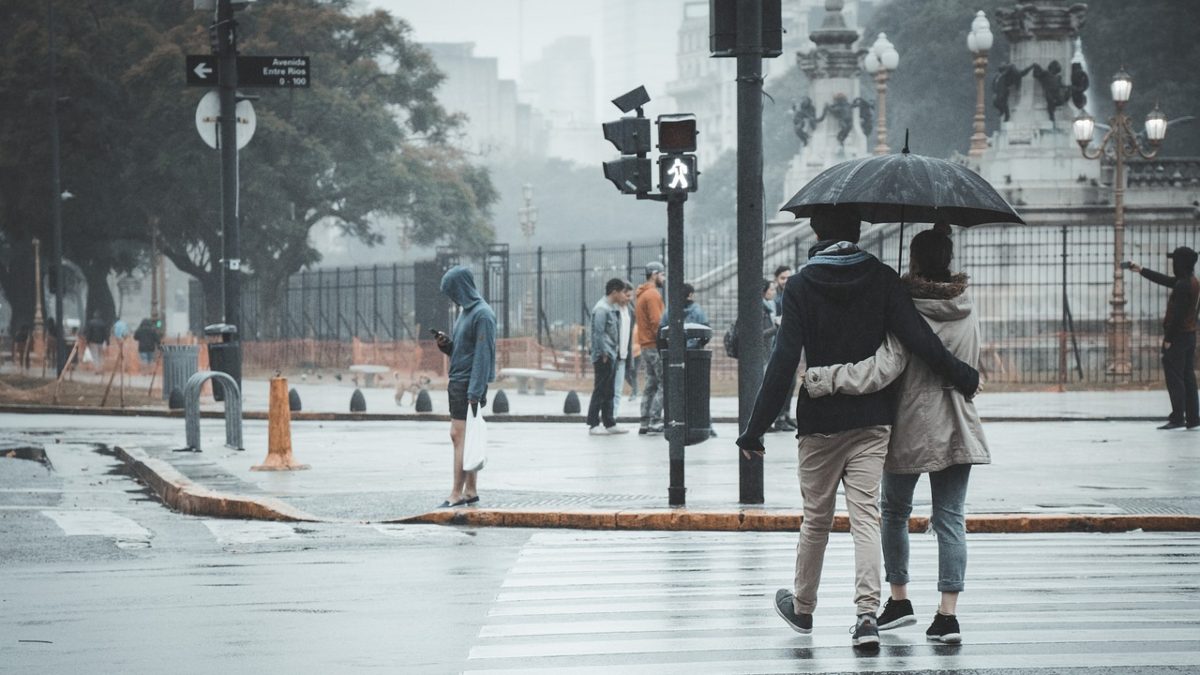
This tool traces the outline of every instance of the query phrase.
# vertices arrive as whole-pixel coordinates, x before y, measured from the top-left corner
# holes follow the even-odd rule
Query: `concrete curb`
[[[802,520],[801,512],[748,509],[721,511],[657,510],[629,510],[613,511],[591,510],[549,511],[526,509],[464,509],[432,511],[418,516],[382,522],[405,524],[428,524],[487,527],[559,528],[613,530],[770,531],[798,531]],[[968,531],[974,533],[1074,533],[1122,532],[1133,530],[1172,532],[1200,532],[1200,516],[1190,515],[1129,514],[1111,515],[1061,514],[985,514],[967,517]],[[910,520],[910,532],[926,532],[929,527],[929,518],[915,517]],[[845,514],[839,514],[834,519],[833,532],[849,532],[849,520]]]
[[[249,497],[216,492],[195,484],[165,461],[149,457],[142,449],[114,447],[115,455],[131,468],[134,474],[149,486],[167,506],[184,514],[209,517],[296,522],[316,522],[320,519],[296,509],[277,499],[269,497]]]
[[[609,530],[699,531],[798,531],[802,520],[802,512],[789,510],[745,509],[711,511],[679,509],[639,509],[617,510],[585,509],[565,510],[460,508],[433,511],[415,516],[377,521],[388,524],[421,524],[484,527],[545,528]],[[272,497],[251,497],[215,492],[194,483],[165,461],[150,457],[141,449],[114,447],[115,454],[171,508],[188,515],[293,522],[324,522],[321,518],[308,514]],[[981,514],[967,517],[968,531],[974,533],[1093,533],[1137,530],[1167,532],[1200,532],[1200,515],[1120,514],[1116,515],[1060,514]],[[912,517],[909,528],[912,533],[926,532],[929,528],[929,518]],[[849,532],[849,520],[847,514],[836,514],[832,529],[836,532]]]
[[[183,411],[152,408],[106,408],[71,406],[40,406],[17,404],[0,404],[0,413],[29,414],[49,414],[130,417],[183,418]],[[291,413],[291,421],[426,421],[449,422],[449,414],[437,413],[346,413],[301,411]],[[982,418],[983,423],[1081,422],[1163,422],[1162,416],[1093,416],[1089,417],[1063,416],[1004,416]],[[488,423],[558,423],[584,425],[586,418],[582,415],[540,415],[496,414],[488,416]],[[243,418],[250,420],[267,420],[267,412],[257,411],[243,411]],[[223,411],[209,410],[201,412],[201,417],[207,419],[223,419]],[[737,424],[739,419],[733,417],[714,417],[711,422],[719,424]],[[617,422],[625,424],[638,424],[639,417],[618,417]]]

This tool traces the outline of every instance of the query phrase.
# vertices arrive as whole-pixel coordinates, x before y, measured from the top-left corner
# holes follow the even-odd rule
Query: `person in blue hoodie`
[[[440,289],[462,310],[449,337],[439,330],[435,336],[439,349],[450,357],[448,377],[448,392],[451,421],[451,439],[454,447],[453,484],[449,497],[441,504],[443,508],[477,504],[479,500],[476,481],[477,472],[463,472],[463,459],[467,411],[477,412],[479,406],[486,406],[487,387],[495,378],[495,358],[496,316],[489,304],[483,299],[476,288],[472,273],[465,266],[455,266],[446,272],[441,281]]]

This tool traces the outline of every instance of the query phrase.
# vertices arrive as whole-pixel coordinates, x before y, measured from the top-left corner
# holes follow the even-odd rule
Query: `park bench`
[[[364,386],[369,388],[374,386],[376,376],[390,372],[391,368],[383,365],[365,364],[354,364],[349,367],[349,370],[356,374],[363,374],[365,378]]]
[[[529,394],[528,386],[531,379],[535,385],[535,395],[545,395],[545,381],[565,378],[565,373],[549,370],[522,368],[502,368],[498,374],[501,379],[511,377],[516,379],[518,383],[517,394]]]

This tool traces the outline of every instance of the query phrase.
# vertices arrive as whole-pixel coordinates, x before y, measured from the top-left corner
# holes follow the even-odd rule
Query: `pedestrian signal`
[[[665,194],[693,192],[697,190],[697,159],[695,155],[686,154],[684,155],[664,155],[659,160],[659,191]]]
[[[657,117],[658,133],[658,150],[664,153],[675,154],[693,152],[697,150],[697,122],[694,114],[686,113],[682,114],[675,114],[661,115]]]
[[[602,163],[605,178],[609,180],[624,194],[636,194],[649,193],[652,187],[651,160],[647,158],[623,157],[619,159]]]

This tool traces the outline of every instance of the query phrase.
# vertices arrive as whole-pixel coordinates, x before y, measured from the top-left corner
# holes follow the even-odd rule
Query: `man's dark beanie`
[[[861,223],[856,209],[851,206],[831,206],[819,206],[815,209],[810,222],[812,228],[819,240],[842,240],[856,242],[859,237]]]
[[[1168,257],[1175,261],[1185,269],[1194,269],[1197,261],[1197,252],[1190,248],[1180,246],[1168,254]]]

